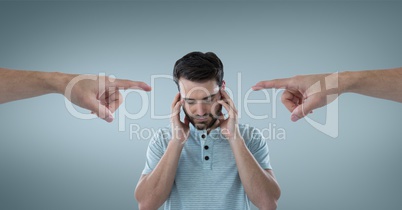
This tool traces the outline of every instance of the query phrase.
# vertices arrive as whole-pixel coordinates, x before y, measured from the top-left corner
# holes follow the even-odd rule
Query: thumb
[[[98,102],[94,102],[91,107],[91,111],[97,115],[100,118],[110,123],[111,122],[112,122],[114,118],[113,117],[112,113],[107,107],[103,105]]]
[[[313,109],[317,108],[317,104],[313,102],[315,101],[313,100],[309,99],[311,100],[306,100],[301,104],[296,107],[292,112],[291,115],[291,119],[294,123],[295,122],[302,118],[306,116],[310,113],[312,113]]]
[[[190,122],[187,116],[185,116],[184,120],[184,124],[188,127]]]

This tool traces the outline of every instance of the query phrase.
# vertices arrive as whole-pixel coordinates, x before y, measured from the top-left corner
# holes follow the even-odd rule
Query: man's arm
[[[267,88],[281,88],[285,89],[281,97],[282,102],[291,113],[291,120],[296,121],[310,113],[315,109],[326,105],[332,102],[342,93],[355,93],[394,101],[398,102],[402,102],[402,68],[394,68],[396,69],[380,70],[354,71],[341,72],[334,74],[301,75],[288,78],[261,81],[252,87],[255,91]]]
[[[233,152],[241,181],[244,187],[246,193],[254,205],[263,210],[275,210],[277,207],[277,202],[280,196],[280,190],[279,186],[274,177],[272,170],[266,169],[264,170],[257,162],[252,154],[247,147],[242,137],[239,136],[235,139],[229,141]]]
[[[189,121],[185,116],[184,122],[181,122],[179,113],[183,102],[180,98],[180,94],[178,92],[172,104],[171,115],[171,119],[172,137],[168,144],[167,148],[158,163],[152,171],[151,173],[142,176],[139,181],[135,191],[135,197],[139,204],[139,209],[144,210],[151,210],[158,209],[166,200],[170,194],[176,174],[181,152],[189,135]]]
[[[57,93],[61,91],[67,84],[70,80],[66,76],[61,73],[53,72],[24,71],[20,70],[15,70],[0,68],[0,104],[16,100],[39,96],[42,95],[52,93]]]
[[[58,93],[63,95],[73,103],[83,108],[90,110],[110,123],[113,119],[112,113],[120,106],[123,100],[121,95],[118,89],[126,89],[130,88],[139,89],[150,91],[151,87],[144,83],[135,81],[115,79],[107,77],[101,77],[94,75],[75,75],[56,72],[47,72],[31,71],[15,70],[0,68],[0,104],[12,101],[29,98],[51,93]]]
[[[339,78],[341,93],[351,92],[365,95],[373,97],[385,99],[394,101],[402,103],[402,68],[395,68],[397,69],[381,70],[374,70],[351,72],[353,71],[343,72],[339,73]]]
[[[221,90],[222,100],[217,101],[228,111],[228,119],[219,119],[222,134],[227,138],[233,152],[238,170],[241,181],[247,195],[254,205],[256,205],[259,209],[268,210],[275,210],[277,207],[277,202],[280,196],[280,189],[271,170],[265,170],[261,167],[247,147],[245,142],[239,131],[238,118],[238,112],[232,100],[224,90]]]
[[[141,176],[135,191],[135,197],[139,204],[139,210],[152,210],[157,209],[165,202],[169,195],[171,191],[176,174],[178,163],[183,146],[182,142],[171,140],[164,154],[159,162],[155,168],[151,173]]]

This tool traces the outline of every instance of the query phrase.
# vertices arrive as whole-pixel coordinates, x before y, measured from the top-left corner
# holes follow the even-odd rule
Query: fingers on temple
[[[180,99],[180,94],[178,93],[175,97],[173,102],[172,105],[171,117],[172,121],[180,121],[180,108],[182,105],[182,103]]]
[[[179,102],[181,97],[180,94],[181,93],[178,93],[176,94],[171,106],[172,110],[172,112],[175,107],[177,103],[178,102]]]
[[[226,91],[222,90],[221,89],[222,99],[218,101],[220,104],[224,106],[226,110],[230,113],[232,111],[235,113],[233,114],[237,114],[238,112],[235,106],[234,107],[234,103],[233,101],[227,93]]]

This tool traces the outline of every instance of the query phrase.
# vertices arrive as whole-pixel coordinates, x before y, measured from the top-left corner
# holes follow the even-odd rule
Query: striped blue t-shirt
[[[194,210],[198,209],[209,210],[217,209],[225,210],[229,209],[234,210],[240,210],[250,209],[250,201],[245,192],[239,176],[234,156],[228,141],[222,135],[219,127],[211,131],[208,136],[206,130],[197,130],[194,126],[190,124],[190,134],[188,139],[183,148],[179,161],[176,175],[170,195],[164,205],[164,210],[190,209]],[[248,148],[263,169],[272,169],[270,163],[268,146],[258,129],[244,125],[239,125],[239,129]],[[147,151],[147,160],[142,174],[149,174],[156,166],[166,150],[171,137],[171,128],[158,129],[159,130],[150,142]]]

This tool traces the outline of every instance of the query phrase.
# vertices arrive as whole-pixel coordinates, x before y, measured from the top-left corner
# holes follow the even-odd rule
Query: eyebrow
[[[218,94],[216,93],[214,94],[212,94],[201,99],[202,100],[206,100],[206,99],[214,97],[214,96]],[[185,100],[195,100],[197,99],[187,98],[182,98]]]

